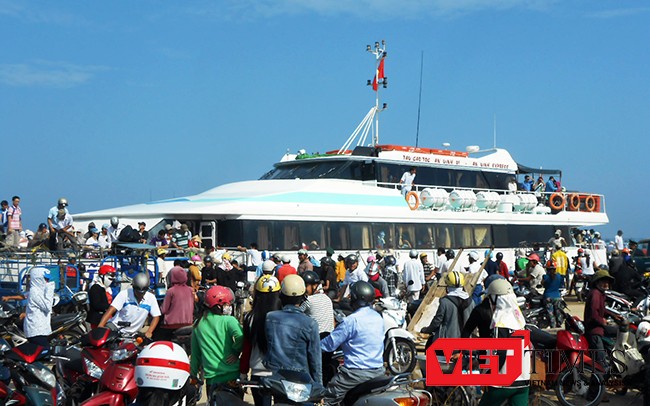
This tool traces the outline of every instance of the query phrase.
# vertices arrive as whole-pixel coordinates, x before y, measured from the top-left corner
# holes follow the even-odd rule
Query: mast
[[[374,147],[379,144],[379,113],[387,108],[387,104],[383,103],[380,109],[380,102],[379,87],[387,88],[388,83],[387,78],[384,74],[384,60],[387,56],[386,49],[386,43],[383,39],[381,42],[375,42],[374,47],[367,45],[366,50],[374,55],[376,60],[374,78],[367,81],[367,85],[372,87],[375,92],[375,104],[366,115],[346,141],[344,145],[339,149],[338,154],[343,154],[346,150],[350,149],[356,139],[356,146],[364,146],[369,132],[372,132],[371,142],[370,146]]]

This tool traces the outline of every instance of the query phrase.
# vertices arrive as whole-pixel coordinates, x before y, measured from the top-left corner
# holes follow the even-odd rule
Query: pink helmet
[[[531,261],[535,261],[539,262],[540,260],[539,256],[535,253],[532,253],[526,258]]]
[[[212,308],[216,305],[222,306],[226,304],[232,304],[234,301],[234,296],[233,292],[229,288],[222,286],[217,285],[212,287],[206,291],[205,296],[204,303],[208,308]]]
[[[191,257],[192,262],[193,261],[197,261],[201,262],[202,261],[200,256],[199,255],[195,255]]]

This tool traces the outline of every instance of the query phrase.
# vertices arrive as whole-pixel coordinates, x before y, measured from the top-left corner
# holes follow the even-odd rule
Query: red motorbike
[[[605,393],[605,384],[602,374],[602,368],[591,356],[588,343],[584,333],[584,325],[578,317],[568,314],[565,304],[559,308],[565,318],[565,329],[558,331],[557,337],[532,325],[527,325],[526,328],[531,331],[530,337],[535,349],[535,359],[541,358],[545,366],[545,384],[548,389],[554,388],[559,402],[564,405],[598,405]]]
[[[56,359],[55,369],[57,377],[66,394],[66,399],[70,402],[78,403],[98,393],[100,379],[110,360],[111,351],[110,346],[119,340],[119,334],[107,328],[96,328],[83,336],[80,343],[82,348],[76,345],[64,347],[58,345],[55,349],[55,356],[52,357]]]
[[[138,337],[135,339],[126,339],[120,344],[118,348],[111,351],[110,355],[110,359],[100,378],[101,392],[83,402],[81,406],[91,406],[110,405],[114,406],[123,405],[127,405],[133,402],[137,396],[138,390],[135,378],[135,362],[140,349],[138,345],[142,343],[142,339]]]

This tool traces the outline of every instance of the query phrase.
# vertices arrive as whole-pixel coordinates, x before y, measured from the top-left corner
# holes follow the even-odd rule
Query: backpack
[[[123,242],[137,242],[140,240],[140,236],[137,230],[133,229],[129,224],[120,231],[118,238],[118,241]]]

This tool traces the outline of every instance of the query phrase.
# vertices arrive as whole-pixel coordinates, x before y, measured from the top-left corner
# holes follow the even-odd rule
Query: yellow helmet
[[[276,292],[280,291],[281,287],[279,280],[275,277],[271,275],[263,275],[258,278],[255,284],[255,291],[265,293]]]
[[[447,287],[462,287],[464,284],[464,277],[462,273],[457,271],[451,271],[453,272],[448,272],[445,277],[445,282]]]

